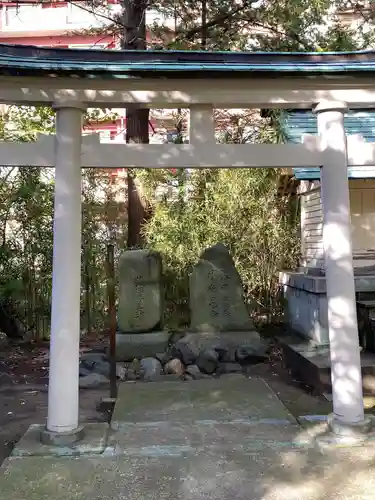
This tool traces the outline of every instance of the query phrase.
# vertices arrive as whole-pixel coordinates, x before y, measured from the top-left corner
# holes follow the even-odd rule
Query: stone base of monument
[[[187,332],[183,337],[175,343],[175,346],[181,346],[181,343],[189,345],[200,351],[206,349],[221,349],[229,351],[232,349],[237,349],[241,347],[250,349],[250,352],[256,353],[263,358],[269,344],[262,338],[256,330],[249,330],[247,331],[211,331]]]
[[[187,333],[182,337],[174,336],[166,349],[161,349],[156,353],[147,352],[148,356],[138,356],[130,363],[124,363],[125,374],[123,381],[162,381],[179,380],[183,381],[198,380],[205,378],[217,377],[228,374],[244,372],[247,365],[263,362],[267,359],[268,343],[255,331],[242,331],[240,332],[203,332]],[[135,355],[135,351],[125,350],[128,346],[123,346],[123,351],[118,355],[125,359],[129,359]]]
[[[180,380],[185,381],[216,377],[228,374],[246,372],[246,366],[267,361],[268,342],[260,336],[258,332],[251,330],[249,331],[215,332],[152,332],[145,334],[117,334],[117,355],[116,372],[118,382],[147,382]],[[80,361],[80,388],[90,388],[109,383],[110,363],[107,355],[103,352],[90,352],[82,355]]]
[[[167,331],[154,331],[147,333],[129,333],[131,334],[120,333],[116,334],[116,359],[119,361],[131,361],[136,358],[138,359],[148,357],[152,357],[159,353],[167,350],[171,333]]]

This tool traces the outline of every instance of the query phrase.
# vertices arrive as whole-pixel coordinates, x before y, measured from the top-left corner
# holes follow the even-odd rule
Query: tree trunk
[[[123,10],[122,17],[122,22],[124,27],[123,36],[121,43],[122,48],[126,50],[146,50],[146,16],[147,0],[124,0],[122,3]],[[142,242],[141,228],[147,217],[147,209],[146,204],[143,198],[140,186],[133,172],[128,170],[127,179],[128,203],[128,228],[127,247],[137,247],[142,246]],[[149,143],[149,109],[133,106],[126,109],[126,143]]]
[[[127,207],[128,219],[128,230],[127,245],[129,248],[142,246],[143,240],[141,230],[143,224],[147,218],[147,205],[142,193],[142,188],[134,172],[128,169],[127,174],[127,183],[128,203]],[[143,108],[133,108],[127,108],[126,137],[126,143],[142,143],[147,144],[149,141],[148,131],[149,113],[149,109]]]
[[[207,0],[202,0],[201,22],[202,27],[201,36],[201,48],[202,50],[206,50],[207,42]]]

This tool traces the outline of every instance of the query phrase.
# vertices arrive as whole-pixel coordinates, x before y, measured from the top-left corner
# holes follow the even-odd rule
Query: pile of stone
[[[245,339],[245,335],[239,336],[235,334],[236,339],[225,336],[210,335],[203,337],[199,334],[194,333],[188,334],[171,345],[167,352],[152,357],[142,358],[139,363],[133,363],[124,378],[137,378],[148,381],[161,380],[195,380],[232,373],[240,373],[250,364],[262,362],[266,359],[268,346],[255,331]],[[237,342],[245,342],[237,346]]]
[[[173,335],[163,328],[163,291],[162,260],[159,253],[146,250],[125,251],[120,260],[119,271],[119,280],[120,288],[118,310],[118,330],[116,338],[117,375],[120,380],[191,380],[243,371],[245,365],[264,361],[268,346],[254,329],[244,298],[241,280],[229,251],[223,244],[217,244],[204,251],[195,266],[190,277],[190,299],[191,321],[188,331]],[[108,382],[109,362],[103,353],[93,353],[81,360],[81,385]]]
[[[175,380],[188,381],[221,376],[227,374],[244,372],[247,366],[264,361],[267,356],[268,343],[261,339],[257,332],[233,332],[217,334],[188,333],[170,345],[166,352],[126,362],[116,362],[118,381],[170,381]],[[109,375],[110,365],[105,353],[87,353],[81,358],[80,367],[80,384],[82,388],[93,387],[109,382]]]

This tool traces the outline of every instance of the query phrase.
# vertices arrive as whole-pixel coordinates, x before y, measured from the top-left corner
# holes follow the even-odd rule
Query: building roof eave
[[[335,53],[233,52],[160,51],[149,50],[145,51],[92,50],[49,48],[4,44],[0,44],[0,73],[33,76],[40,76],[55,72],[64,76],[71,75],[94,78],[125,78],[134,76],[173,77],[187,76],[193,78],[212,76],[228,75],[241,77],[262,78],[288,77],[297,76],[301,77],[332,76],[354,77],[360,74],[375,74],[375,51]]]

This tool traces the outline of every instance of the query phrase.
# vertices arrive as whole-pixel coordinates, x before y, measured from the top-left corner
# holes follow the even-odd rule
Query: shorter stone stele
[[[118,317],[118,328],[120,333],[144,333],[156,330],[160,330],[163,316],[162,291],[162,259],[160,253],[147,250],[127,250],[121,255],[119,263],[119,294]]]
[[[161,255],[157,252],[141,249],[143,250],[127,250],[121,256],[119,264],[119,299],[117,320],[116,345],[116,361],[130,361],[135,358],[153,357],[158,353],[165,351],[168,345],[170,335],[168,331],[162,330],[163,316],[162,264]]]
[[[240,277],[229,251],[224,245],[219,243],[205,250],[201,255],[199,261],[195,266],[190,277],[190,295],[191,331],[206,332],[246,331],[252,329],[253,325],[243,297],[243,289]]]

